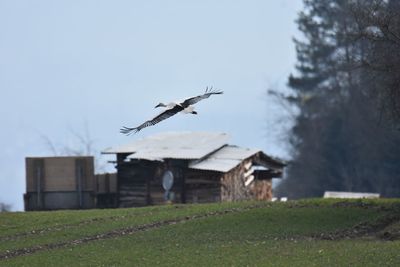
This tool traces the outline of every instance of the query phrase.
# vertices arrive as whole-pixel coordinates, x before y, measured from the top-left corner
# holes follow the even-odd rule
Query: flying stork
[[[119,131],[123,134],[129,135],[132,133],[136,133],[143,129],[143,128],[151,126],[156,124],[180,112],[187,114],[197,114],[192,105],[215,94],[215,95],[219,94],[223,94],[223,91],[215,90],[207,87],[204,94],[189,98],[181,102],[172,102],[168,104],[160,103],[154,107],[156,108],[161,107],[165,107],[166,109],[158,115],[152,119],[146,121],[137,127],[132,128],[123,126]]]

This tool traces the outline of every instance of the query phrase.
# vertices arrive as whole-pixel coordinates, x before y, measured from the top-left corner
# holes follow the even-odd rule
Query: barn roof
[[[238,165],[244,160],[254,155],[261,150],[236,147],[238,146],[227,145],[229,146],[225,146],[216,152],[210,155],[206,159],[199,161],[200,160],[195,160],[189,163],[189,168],[203,170],[208,170],[222,172],[227,172]]]
[[[229,138],[228,134],[222,133],[198,132],[168,132],[154,135],[128,143],[128,144],[104,150],[102,154],[109,154],[132,153],[127,158],[134,159],[161,160],[165,158],[180,159],[200,159],[226,145]]]

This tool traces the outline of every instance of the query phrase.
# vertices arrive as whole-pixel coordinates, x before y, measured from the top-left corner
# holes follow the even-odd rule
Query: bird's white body
[[[180,112],[183,113],[187,114],[192,113],[193,115],[194,110],[194,106],[189,106],[187,107],[183,110]]]
[[[181,106],[182,108],[181,102],[171,102],[167,104],[161,103],[156,106],[159,107],[165,107],[166,110],[171,109],[172,109],[177,106]],[[180,113],[188,114],[192,113],[193,115],[194,110],[194,106],[190,105],[186,107],[182,107],[184,108]]]
[[[162,105],[167,109],[170,109],[176,106],[176,105],[180,105],[179,104],[178,102],[171,102],[167,104]],[[160,106],[162,106],[161,104]]]

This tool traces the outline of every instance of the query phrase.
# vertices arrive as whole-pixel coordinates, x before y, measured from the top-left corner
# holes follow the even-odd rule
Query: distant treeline
[[[289,77],[289,85],[296,94],[285,99],[298,107],[300,111],[290,137],[293,160],[288,167],[286,178],[277,189],[278,194],[296,198],[322,196],[325,190],[367,192],[378,192],[384,197],[400,197],[400,0],[304,0],[304,8],[297,20],[298,27],[302,33],[301,37],[295,40],[297,55],[296,72]]]

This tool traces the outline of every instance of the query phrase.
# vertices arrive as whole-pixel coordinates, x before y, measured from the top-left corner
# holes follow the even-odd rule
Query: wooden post
[[[178,171],[180,178],[179,176],[181,183],[181,201],[182,203],[186,203],[186,196],[185,175],[181,169],[178,169]]]
[[[44,200],[44,173],[44,160],[42,159],[37,159],[35,160],[34,161],[34,174],[33,176],[35,180],[36,186],[36,192],[37,196],[36,201],[37,209],[45,209]]]
[[[116,153],[117,164],[116,169],[117,167],[117,175],[116,180],[117,178],[116,185],[117,189],[116,196],[116,207],[119,207],[121,202],[120,199],[121,181],[122,177],[121,172],[121,166],[126,158],[129,154],[119,153],[117,155]]]
[[[37,166],[36,169],[36,173],[37,189],[37,205],[40,209],[42,205],[41,196],[41,175],[42,171],[40,166]]]
[[[78,200],[78,206],[80,209],[83,208],[83,197],[82,193],[83,189],[82,186],[82,182],[84,178],[84,170],[83,166],[86,162],[85,163],[83,159],[76,159],[75,163],[76,171],[76,188]]]
[[[110,175],[111,174],[107,173],[105,175],[105,191],[108,195],[110,192]]]

